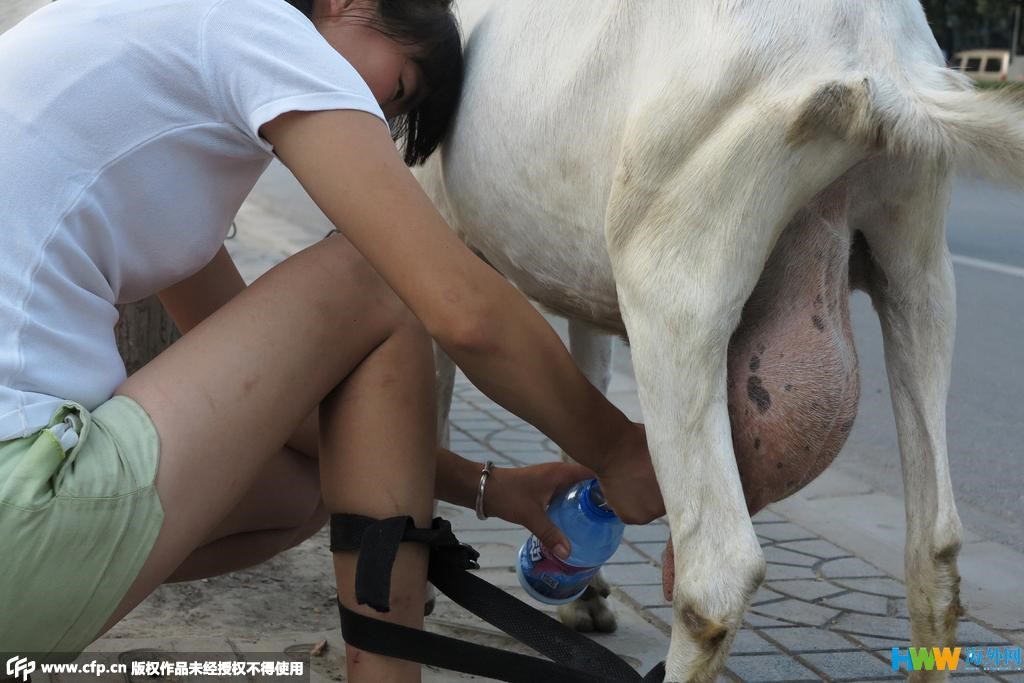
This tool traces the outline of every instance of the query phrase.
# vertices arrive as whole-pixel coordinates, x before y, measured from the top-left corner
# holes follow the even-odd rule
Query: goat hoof
[[[573,602],[559,607],[558,611],[561,621],[568,627],[578,632],[586,633],[590,632],[611,633],[615,631],[617,627],[615,615],[610,609],[604,596],[608,595],[607,588],[602,584],[598,591],[589,587],[581,597]]]

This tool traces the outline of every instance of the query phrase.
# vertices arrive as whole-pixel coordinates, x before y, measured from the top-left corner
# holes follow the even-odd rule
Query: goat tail
[[[971,168],[1000,183],[1024,189],[1024,88],[978,89],[968,77],[943,67],[928,65],[916,82],[870,75],[831,81],[821,85],[802,102],[796,119],[790,126],[788,137],[791,142],[800,142],[816,137],[826,130],[865,150],[881,151],[892,156],[914,161],[947,163],[952,166]]]
[[[954,72],[946,71],[942,74],[945,87],[914,87],[899,94],[891,91],[883,97],[872,97],[876,119],[882,122],[883,142],[890,154],[913,159],[936,159],[949,162],[958,168],[969,168],[999,183],[1024,189],[1024,88],[980,89]]]

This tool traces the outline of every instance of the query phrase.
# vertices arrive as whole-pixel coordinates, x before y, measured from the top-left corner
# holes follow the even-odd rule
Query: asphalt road
[[[964,524],[990,539],[1024,552],[1024,194],[1007,191],[974,181],[958,181],[948,219],[947,238],[953,256],[957,290],[957,327],[952,379],[947,407],[947,436],[952,477],[959,510]],[[846,446],[837,458],[837,465],[889,493],[902,493],[895,425],[885,373],[880,326],[866,293],[856,292],[851,299],[851,314],[861,371],[861,400],[859,414]]]
[[[949,216],[948,241],[955,260],[958,318],[954,367],[947,412],[948,447],[958,505],[964,525],[983,536],[1024,552],[1024,194],[1002,190],[980,182],[964,179],[957,183]],[[867,295],[857,291],[851,298],[851,313],[861,372],[861,400],[858,416],[848,441],[833,466],[860,477],[885,492],[903,495],[894,419],[885,372],[880,327]],[[257,186],[254,200],[308,230],[311,236],[321,236],[331,225],[283,167],[274,164]],[[616,348],[616,368],[631,373],[627,348]]]

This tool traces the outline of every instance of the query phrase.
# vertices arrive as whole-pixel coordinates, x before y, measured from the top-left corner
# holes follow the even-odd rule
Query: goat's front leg
[[[649,447],[663,494],[674,547],[675,573],[672,589],[674,618],[666,681],[711,681],[722,665],[751,595],[763,579],[765,564],[748,512],[733,452],[726,396],[726,350],[730,331],[723,326],[722,317],[728,313],[709,301],[704,306],[686,296],[668,302],[665,292],[686,290],[690,285],[684,281],[688,266],[681,265],[654,273],[645,269],[643,288],[650,292],[640,293],[635,277],[625,277],[620,292],[628,329]]]
[[[744,308],[782,231],[793,215],[852,166],[858,152],[833,136],[795,140],[786,130],[798,114],[792,98],[775,102],[754,101],[726,114],[695,149],[684,146],[697,135],[683,135],[664,123],[662,110],[651,110],[652,122],[640,116],[621,157],[608,212],[606,234],[623,320],[628,333],[649,446],[663,495],[674,548],[673,625],[665,681],[711,681],[722,668],[751,595],[764,578],[765,562],[749,516],[733,448],[727,396],[727,350]],[[761,396],[753,396],[766,411],[772,408]]]
[[[581,371],[602,394],[607,394],[611,376],[612,337],[578,320],[569,319],[570,352]],[[559,617],[566,626],[580,632],[596,631],[606,633],[614,632],[617,627],[615,616],[607,604],[610,588],[600,571],[594,578],[588,588],[580,598],[558,608]],[[568,457],[563,451],[562,460],[569,462]]]

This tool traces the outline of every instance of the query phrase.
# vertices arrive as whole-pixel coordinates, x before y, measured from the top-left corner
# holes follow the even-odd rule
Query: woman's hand
[[[664,503],[651,460],[643,424],[630,422],[621,437],[612,444],[597,475],[608,504],[622,521],[628,524],[645,524],[665,514]]]
[[[519,468],[494,468],[486,484],[483,504],[485,515],[498,517],[526,528],[538,537],[542,544],[564,559],[568,557],[571,551],[570,542],[546,515],[546,507],[555,494],[582,480],[594,478],[596,474],[582,465],[566,463],[551,463]]]

